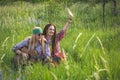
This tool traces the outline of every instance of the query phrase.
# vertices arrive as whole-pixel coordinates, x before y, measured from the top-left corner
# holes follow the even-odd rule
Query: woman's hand
[[[69,18],[67,22],[63,28],[64,29],[62,30],[66,32],[69,27],[71,22],[72,22],[73,15],[69,8],[67,8],[68,14],[69,14]]]
[[[23,58],[23,59],[27,60],[28,59],[28,55],[29,54],[25,53],[22,52],[21,54]]]
[[[51,58],[47,56],[45,60],[51,62],[52,62],[52,59]]]
[[[44,42],[48,42],[47,41],[44,36],[45,35],[41,35],[40,40],[39,38],[40,43]]]

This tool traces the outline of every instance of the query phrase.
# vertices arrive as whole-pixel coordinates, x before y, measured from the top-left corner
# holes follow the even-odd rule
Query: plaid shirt
[[[56,38],[55,42],[56,40],[55,44],[56,42],[54,53],[60,53],[61,52],[60,47],[60,41],[64,38],[65,34],[65,32],[66,31],[62,30],[60,32],[56,34]]]
[[[57,33],[56,38],[55,42],[56,40],[56,44],[55,48],[54,53],[60,53],[61,52],[60,47],[60,41],[64,38],[65,34],[65,32],[66,31],[62,30],[58,33]]]
[[[29,38],[26,39],[15,45],[12,49],[14,52],[23,47],[27,47],[29,42]],[[46,55],[45,53],[46,57],[52,56],[51,55],[49,45],[50,44],[46,43],[45,47],[45,51]],[[40,43],[35,47],[34,51],[35,49],[38,53],[40,57],[42,54],[42,48]]]

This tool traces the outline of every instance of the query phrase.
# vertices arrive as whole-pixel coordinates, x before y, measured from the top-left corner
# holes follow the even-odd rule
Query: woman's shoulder
[[[57,32],[56,39],[58,41],[60,41],[63,37],[64,39],[65,33],[65,32],[62,28],[61,32],[60,30],[58,34]]]
[[[32,36],[29,36],[25,38],[24,41],[29,41],[31,37]]]
[[[63,34],[65,31],[63,29],[58,32],[57,31],[57,35]]]

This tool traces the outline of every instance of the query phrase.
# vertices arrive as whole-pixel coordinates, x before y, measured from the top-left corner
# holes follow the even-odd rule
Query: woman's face
[[[36,34],[35,36],[36,40],[39,40],[41,35],[42,34]]]
[[[55,31],[55,29],[53,25],[52,25],[48,28],[47,33],[48,36],[53,36]]]

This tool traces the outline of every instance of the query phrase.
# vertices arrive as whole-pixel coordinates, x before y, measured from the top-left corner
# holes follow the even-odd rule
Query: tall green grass
[[[120,45],[120,23],[119,25],[120,19],[120,15],[115,16],[111,14],[110,4],[112,3],[107,3],[106,12],[106,17],[105,18],[106,22],[103,26],[102,19],[102,4],[98,4],[92,5],[88,3],[79,2],[73,3],[60,3],[56,2],[53,0],[49,1],[46,1],[39,3],[32,4],[32,3],[22,1],[22,2],[17,1],[17,2],[12,3],[12,5],[5,5],[0,7],[0,40],[0,72],[2,75],[2,80],[14,80],[18,79],[23,80],[73,80],[119,80],[120,68],[120,57],[119,53]],[[22,70],[14,71],[13,66],[12,57],[13,59],[14,54],[11,49],[16,44],[28,36],[31,35],[31,31],[33,27],[38,26],[44,28],[45,24],[50,23],[48,22],[54,23],[57,27],[57,31],[60,31],[65,24],[66,20],[67,22],[68,17],[66,9],[68,7],[69,7],[73,13],[74,15],[73,21],[65,37],[61,42],[61,48],[62,50],[63,48],[66,53],[67,57],[67,61],[66,62],[62,62],[57,68],[53,68],[52,65],[49,70],[48,67],[48,63],[44,66],[41,65],[41,63],[37,63],[29,66],[26,66],[24,70]]]

